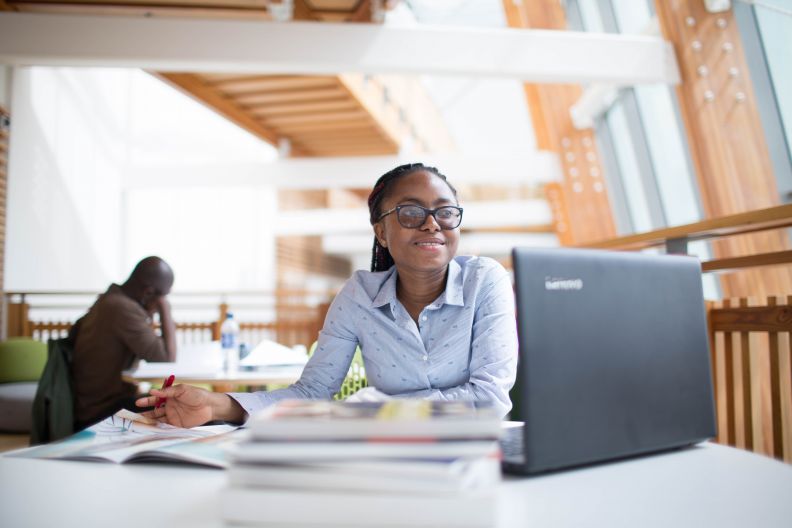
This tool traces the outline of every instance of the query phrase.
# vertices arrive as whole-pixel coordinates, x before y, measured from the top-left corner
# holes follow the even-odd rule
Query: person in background
[[[122,381],[121,372],[131,367],[139,359],[155,362],[176,360],[176,346],[175,325],[167,298],[174,281],[174,274],[170,266],[159,257],[151,256],[140,261],[123,285],[112,284],[97,300],[87,313],[74,324],[69,336],[74,344],[74,355],[72,368],[75,411],[75,428],[79,430],[101,420],[122,408],[135,409],[136,386]],[[152,325],[152,315],[159,314],[162,336],[157,335]]]
[[[151,390],[152,396],[139,399],[138,406],[152,406],[157,396],[167,398],[165,405],[144,414],[177,426],[190,427],[214,420],[242,422],[252,413],[282,399],[329,399],[341,387],[357,345],[361,350],[369,386],[354,396],[366,401],[394,397],[489,402],[504,416],[511,408],[509,392],[516,378],[517,342],[513,292],[509,274],[499,263],[486,257],[456,256],[463,210],[459,205],[456,191],[438,169],[417,163],[399,166],[378,179],[369,197],[370,220],[375,234],[371,271],[357,271],[346,283],[331,304],[315,350],[298,381],[286,389],[248,393],[214,393],[186,385],[176,385],[165,390]]]

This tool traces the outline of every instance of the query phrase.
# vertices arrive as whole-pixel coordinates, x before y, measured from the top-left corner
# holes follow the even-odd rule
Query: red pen
[[[172,385],[175,379],[175,375],[170,375],[164,381],[162,385],[162,390],[166,389]],[[155,403],[155,408],[158,408],[165,404],[166,398],[158,397]]]

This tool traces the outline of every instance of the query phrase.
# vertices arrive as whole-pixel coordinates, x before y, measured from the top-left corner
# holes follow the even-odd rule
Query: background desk
[[[238,370],[228,371],[221,369],[199,368],[177,363],[161,363],[157,364],[148,364],[145,369],[124,371],[121,378],[130,383],[147,382],[158,388],[169,374],[175,374],[175,383],[192,384],[213,384],[258,385],[289,384],[298,380],[305,366],[285,366],[261,367],[254,371],[242,371]]]
[[[499,509],[498,528],[544,526],[671,527],[689,526],[748,527],[789,527],[792,522],[792,467],[758,455],[713,444],[704,444],[686,450],[531,478],[507,478],[499,488]],[[0,525],[12,527],[42,526],[185,527],[221,527],[218,491],[226,485],[225,471],[186,466],[122,465],[0,457]]]
[[[122,374],[122,378],[129,383],[146,382],[150,383],[155,387],[159,387],[165,378],[174,373],[176,383],[223,385],[246,385],[250,386],[290,384],[298,380],[305,365],[284,365],[259,367],[254,371],[245,371],[236,369],[229,371],[222,369],[222,353],[219,342],[208,342],[181,346],[177,355],[177,362],[173,363],[160,362],[150,363],[141,362],[139,369],[126,370]],[[275,343],[275,347],[285,348]]]

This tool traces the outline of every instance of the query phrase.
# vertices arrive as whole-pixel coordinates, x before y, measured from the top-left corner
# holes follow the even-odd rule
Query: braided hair
[[[382,213],[381,205],[395,182],[404,177],[419,171],[426,171],[442,179],[449,187],[456,199],[457,191],[448,181],[446,177],[435,167],[426,166],[421,163],[413,163],[398,166],[380,177],[375,184],[368,198],[368,203],[371,225],[375,225],[379,220]],[[387,271],[394,263],[393,259],[388,249],[380,244],[375,235],[372,253],[371,272]]]

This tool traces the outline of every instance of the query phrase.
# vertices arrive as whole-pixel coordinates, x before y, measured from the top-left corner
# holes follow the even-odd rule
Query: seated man
[[[81,429],[101,420],[123,407],[134,410],[136,386],[121,380],[121,372],[131,367],[139,359],[156,362],[176,360],[175,326],[167,298],[174,280],[173,270],[164,260],[152,256],[144,259],[137,264],[127,281],[121,285],[113,284],[97,300],[85,316],[79,319],[69,333],[74,343],[73,378],[74,385],[75,427]],[[155,312],[159,313],[162,337],[158,336],[153,329],[151,318]]]

